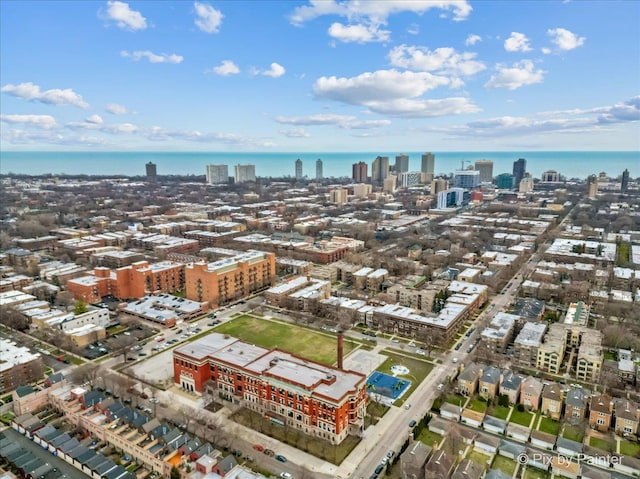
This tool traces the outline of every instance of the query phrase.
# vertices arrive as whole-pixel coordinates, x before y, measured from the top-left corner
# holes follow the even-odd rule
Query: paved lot
[[[12,439],[21,447],[31,452],[33,456],[37,457],[50,464],[61,472],[60,477],[64,474],[71,479],[85,479],[90,477],[69,464],[63,460],[53,455],[22,435],[12,429],[8,428],[2,431],[7,437]]]
[[[358,349],[344,359],[344,365],[345,369],[356,371],[368,376],[372,372],[378,368],[387,358],[387,356],[372,351],[362,350]]]

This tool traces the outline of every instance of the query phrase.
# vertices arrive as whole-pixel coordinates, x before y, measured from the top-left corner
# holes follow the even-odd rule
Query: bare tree
[[[71,379],[76,383],[83,384],[87,382],[92,389],[96,383],[97,378],[100,377],[101,373],[99,365],[92,363],[86,363],[79,366],[74,369],[71,374]]]
[[[29,328],[29,321],[27,317],[17,310],[11,307],[2,307],[0,310],[0,323],[10,328],[21,331],[24,331]]]

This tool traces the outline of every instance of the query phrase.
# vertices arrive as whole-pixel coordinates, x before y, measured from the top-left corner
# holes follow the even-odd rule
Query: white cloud
[[[298,26],[316,18],[327,15],[335,15],[347,18],[350,20],[362,18],[373,24],[385,24],[387,19],[390,15],[405,12],[412,12],[420,15],[431,9],[438,9],[453,12],[453,19],[457,21],[466,20],[472,9],[469,3],[465,0],[420,0],[372,1],[350,0],[339,1],[333,0],[310,0],[308,5],[296,7],[290,17],[291,23]]]
[[[317,114],[299,117],[289,117],[279,116],[274,118],[278,123],[285,124],[311,126],[325,126],[330,125],[337,126],[344,129],[370,129],[379,128],[391,124],[390,120],[374,120],[358,121],[355,116],[350,115],[328,114]]]
[[[280,130],[279,133],[290,138],[307,138],[311,136],[311,134],[307,132],[302,128],[293,128],[295,129],[284,130]]]
[[[101,138],[86,136],[66,136],[58,132],[48,131],[28,131],[16,129],[10,129],[3,133],[3,140],[13,144],[51,144],[67,146],[103,146],[107,144],[105,140]]]
[[[385,30],[380,30],[378,25],[368,25],[360,24],[344,25],[338,22],[335,22],[329,27],[328,32],[330,36],[342,42],[347,43],[353,42],[362,44],[372,42],[385,42],[389,40],[391,31]]]
[[[317,98],[332,100],[353,105],[366,106],[373,112],[398,116],[423,117],[474,112],[480,110],[466,98],[448,98],[437,100],[430,100],[418,98],[425,93],[440,86],[447,86],[456,82],[444,76],[438,76],[425,72],[413,72],[409,71],[401,72],[392,69],[367,72],[352,78],[322,77],[316,80],[313,89]]]
[[[70,122],[64,125],[67,128],[75,131],[80,130],[92,130],[110,134],[130,134],[135,133],[141,130],[141,128],[131,123],[109,124],[105,124],[98,115],[93,115],[98,117],[101,121],[95,121],[98,119],[91,117],[83,122]]]
[[[547,55],[553,52],[548,48],[544,47],[541,50],[543,54]]]
[[[456,52],[454,48],[441,48],[431,51],[425,47],[401,45],[392,49],[389,54],[390,63],[394,66],[413,70],[437,72],[443,74],[468,76],[473,75],[487,68],[483,63],[475,60],[476,54],[467,52],[461,53]]]
[[[407,33],[411,35],[418,35],[420,32],[420,27],[418,24],[412,23],[407,29]]]
[[[95,114],[93,115],[92,115],[85,120],[86,122],[94,124],[98,124],[98,125],[103,123],[103,120],[101,116],[96,114]]]
[[[178,64],[182,63],[184,57],[176,54],[156,54],[148,50],[143,51],[135,51],[131,52],[125,51],[121,51],[121,56],[126,58],[130,58],[135,61],[139,61],[144,58],[147,58],[150,63],[165,63]]]
[[[221,12],[210,5],[202,3],[195,2],[194,5],[197,17],[195,23],[201,31],[208,33],[218,33],[222,20],[224,16]]]
[[[530,60],[523,60],[510,67],[503,64],[496,64],[497,73],[491,76],[490,80],[485,84],[485,88],[506,88],[510,90],[514,90],[523,86],[539,83],[543,81],[545,72],[541,69],[535,70],[534,63]]]
[[[465,45],[468,46],[472,46],[481,41],[482,41],[482,39],[479,35],[473,34],[469,34],[471,35],[468,35],[465,41]]]
[[[280,77],[284,75],[286,71],[284,67],[274,61],[270,66],[270,70],[258,71],[260,70],[255,71],[255,75],[256,74],[267,76],[274,78]]]
[[[71,89],[53,89],[41,91],[39,86],[29,82],[16,85],[8,84],[2,87],[0,91],[11,95],[20,98],[30,101],[36,101],[47,104],[58,105],[72,105],[86,110],[90,106],[84,101],[80,95],[76,93]]]
[[[51,129],[56,127],[57,125],[56,119],[50,115],[29,115],[13,114],[15,115],[7,114],[0,114],[0,121],[11,124],[21,124],[27,126],[31,126],[44,129]]]
[[[107,112],[116,115],[122,115],[128,113],[128,111],[126,107],[118,104],[112,103],[107,106],[106,109]]]
[[[143,30],[147,28],[147,22],[144,16],[139,12],[131,9],[127,3],[119,1],[108,1],[106,14],[104,16],[105,19],[112,21],[120,28],[134,31],[139,30]]]
[[[517,32],[511,32],[510,36],[504,43],[504,47],[506,51],[513,52],[524,52],[531,51],[531,48],[529,44],[529,40],[524,34]]]
[[[547,33],[551,40],[559,50],[564,51],[572,50],[583,45],[586,39],[585,37],[580,37],[570,31],[563,28],[556,28],[554,29],[549,29]]]
[[[229,60],[223,60],[221,65],[215,67],[211,70],[216,74],[224,76],[232,75],[240,73],[240,69],[233,61]]]

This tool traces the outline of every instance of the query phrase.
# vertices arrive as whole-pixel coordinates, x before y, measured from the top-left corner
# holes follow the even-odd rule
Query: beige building
[[[556,323],[551,326],[545,336],[543,342],[538,346],[536,367],[541,370],[554,374],[559,374],[563,363],[566,345],[566,332],[563,326]]]

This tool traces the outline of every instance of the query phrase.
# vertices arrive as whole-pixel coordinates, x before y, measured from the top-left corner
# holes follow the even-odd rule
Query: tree
[[[174,465],[171,469],[170,474],[170,478],[173,479],[180,479],[181,477],[181,475],[179,469],[175,466]]]
[[[74,382],[81,384],[88,383],[91,388],[93,388],[95,384],[97,379],[101,374],[99,365],[92,363],[86,363],[75,368],[72,372],[71,377]]]
[[[21,331],[24,331],[29,328],[29,320],[22,313],[11,307],[2,307],[0,310],[0,323],[10,328]]]
[[[78,299],[75,304],[74,309],[74,311],[73,311],[75,315],[80,315],[87,312],[88,308],[84,301],[82,299]]]

